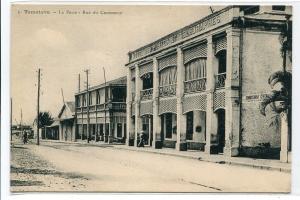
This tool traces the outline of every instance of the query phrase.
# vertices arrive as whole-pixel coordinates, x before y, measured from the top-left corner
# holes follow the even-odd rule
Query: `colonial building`
[[[261,157],[278,156],[280,149],[280,132],[276,126],[270,126],[272,119],[271,115],[264,116],[259,113],[259,103],[261,99],[270,89],[267,80],[272,73],[282,69],[282,61],[280,37],[280,33],[286,22],[286,14],[291,14],[291,7],[279,6],[230,6],[213,13],[196,22],[165,36],[160,39],[129,53],[129,61],[126,65],[127,69],[127,144],[137,146],[140,132],[145,131],[148,135],[148,145],[154,148],[170,147],[180,150],[194,149],[211,153],[223,153],[228,156],[256,156]],[[291,70],[291,62],[287,66]]]
[[[90,140],[110,142],[116,141],[119,142],[125,142],[126,132],[126,77],[121,77],[121,78],[110,81],[105,84],[101,84],[97,86],[92,87],[87,90],[81,91],[75,94],[76,110],[76,120],[77,118],[76,127],[77,130],[76,139],[85,140]]]
[[[73,102],[65,102],[61,109],[60,110],[58,116],[50,126],[45,127],[45,135],[41,138],[44,139],[48,139],[66,141],[75,141],[75,113],[75,103]]]

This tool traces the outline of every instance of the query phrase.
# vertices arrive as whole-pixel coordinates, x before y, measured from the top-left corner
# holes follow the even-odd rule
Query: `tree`
[[[260,111],[262,115],[266,115],[265,109],[269,104],[271,108],[277,115],[277,120],[279,116],[281,120],[280,127],[281,125],[281,151],[280,160],[288,163],[288,158],[287,153],[283,152],[288,149],[288,145],[289,141],[288,137],[291,137],[291,121],[292,99],[292,74],[286,70],[287,56],[291,62],[292,58],[292,35],[291,22],[289,21],[290,15],[286,15],[286,23],[283,27],[279,38],[281,45],[281,49],[280,49],[283,59],[283,64],[282,71],[277,71],[270,75],[268,82],[272,90],[263,100],[260,104]],[[275,124],[279,127],[279,123],[272,123]]]
[[[40,112],[39,115],[39,128],[45,128],[43,127],[48,126],[52,124],[54,120],[49,111],[44,111],[46,112]]]

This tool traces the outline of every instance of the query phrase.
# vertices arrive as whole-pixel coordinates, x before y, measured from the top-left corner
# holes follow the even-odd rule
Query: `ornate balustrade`
[[[148,89],[142,90],[140,92],[141,94],[140,93],[141,97],[141,100],[151,100],[153,96],[153,88]]]
[[[185,81],[184,82],[184,89],[185,93],[191,93],[195,92],[204,91],[206,90],[206,78],[200,78],[198,79],[191,80]]]
[[[172,85],[159,86],[159,96],[162,97],[171,96],[175,96],[176,94],[176,84],[170,84]]]
[[[226,73],[227,72],[223,73],[217,74],[215,80],[216,80],[215,87],[217,89],[221,89],[225,87]]]

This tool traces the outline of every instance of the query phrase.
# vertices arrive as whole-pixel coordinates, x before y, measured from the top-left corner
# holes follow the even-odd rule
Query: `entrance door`
[[[218,137],[218,153],[223,153],[223,150],[225,146],[225,110],[223,109],[218,109],[220,110],[216,111],[218,120],[218,127],[217,131]]]

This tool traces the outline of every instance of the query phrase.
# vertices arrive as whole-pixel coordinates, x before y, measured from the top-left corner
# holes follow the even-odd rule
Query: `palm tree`
[[[287,55],[291,62],[292,56],[292,36],[291,23],[289,20],[290,16],[288,15],[286,18],[286,24],[283,28],[280,35],[279,39],[281,43],[281,52],[283,59],[283,67],[281,71],[277,71],[270,75],[268,82],[272,90],[263,100],[260,104],[260,113],[265,116],[266,114],[265,110],[268,105],[270,105],[271,109],[281,117],[281,125],[280,123],[282,134],[281,132],[282,137],[284,135],[288,137],[292,135],[290,134],[291,128],[291,113],[292,103],[291,105],[292,99],[292,74],[286,70],[286,63]],[[288,158],[286,155],[286,159],[282,159],[280,160],[287,162]],[[279,127],[279,123],[272,123],[275,124]],[[283,141],[283,138],[280,139]]]

